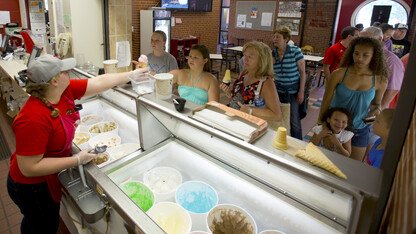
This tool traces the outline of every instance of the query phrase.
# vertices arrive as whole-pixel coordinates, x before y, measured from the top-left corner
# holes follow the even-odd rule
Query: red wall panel
[[[19,1],[17,0],[0,0],[0,11],[9,11],[10,13],[10,18],[11,22],[16,22],[20,25],[18,26],[21,27],[21,21],[20,12]],[[0,31],[1,34],[4,34],[5,31],[4,28],[1,28]]]

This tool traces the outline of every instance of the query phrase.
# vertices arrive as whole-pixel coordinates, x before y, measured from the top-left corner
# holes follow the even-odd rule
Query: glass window
[[[406,9],[402,4],[397,1],[387,0],[378,0],[374,1],[370,0],[363,3],[358,11],[356,11],[355,20],[354,25],[361,23],[366,27],[372,26],[370,24],[374,6],[392,6],[389,19],[388,24],[393,25],[397,23],[400,23],[407,24],[408,14]]]

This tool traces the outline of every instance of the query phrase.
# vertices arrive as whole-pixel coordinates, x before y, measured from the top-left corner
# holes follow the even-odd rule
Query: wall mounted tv
[[[212,0],[188,0],[188,9],[189,11],[204,12],[211,12],[212,10]]]
[[[168,9],[166,10],[177,11],[188,11],[188,0],[161,0],[161,7]]]

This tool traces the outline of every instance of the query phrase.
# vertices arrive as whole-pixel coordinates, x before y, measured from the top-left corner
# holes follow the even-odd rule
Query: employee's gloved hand
[[[88,148],[81,151],[77,154],[74,156],[76,157],[78,161],[78,165],[82,165],[87,163],[91,161],[93,159],[98,156],[97,154],[89,153],[92,149],[93,150],[92,148]]]

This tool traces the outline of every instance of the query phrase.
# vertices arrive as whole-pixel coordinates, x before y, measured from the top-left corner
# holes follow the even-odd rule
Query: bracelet
[[[253,108],[251,107],[250,106],[249,114],[252,115]]]
[[[79,155],[77,154],[76,156],[78,164],[77,164],[79,167],[80,163],[81,165]]]

